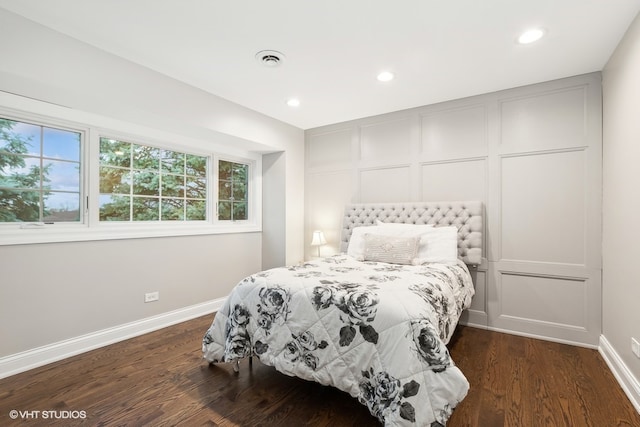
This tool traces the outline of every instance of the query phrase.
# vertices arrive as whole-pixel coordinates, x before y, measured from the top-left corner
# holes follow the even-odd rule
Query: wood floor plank
[[[281,374],[255,360],[251,367],[248,360],[242,361],[240,372],[235,374],[229,364],[208,365],[201,356],[201,338],[213,319],[211,315],[199,318],[0,380],[0,426],[173,426],[177,425],[238,427],[307,426],[321,427],[350,426],[366,427],[380,425],[357,400],[338,390]],[[448,427],[471,426],[487,427],[538,426],[617,426],[640,427],[640,418],[597,351],[467,327],[459,327],[449,345],[451,356],[470,382],[470,392],[449,420]],[[87,419],[9,419],[10,410],[27,411],[86,411]]]

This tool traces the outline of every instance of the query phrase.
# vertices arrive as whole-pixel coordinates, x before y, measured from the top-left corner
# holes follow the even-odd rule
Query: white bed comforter
[[[247,277],[236,286],[203,338],[204,358],[210,362],[229,362],[252,355],[283,373],[336,387],[358,399],[385,425],[444,426],[456,405],[465,397],[469,386],[467,380],[451,359],[446,347],[462,311],[470,305],[474,290],[468,270],[460,260],[457,265],[432,264],[420,266],[409,266],[370,262],[360,262],[346,255],[340,255],[296,266],[272,269]]]

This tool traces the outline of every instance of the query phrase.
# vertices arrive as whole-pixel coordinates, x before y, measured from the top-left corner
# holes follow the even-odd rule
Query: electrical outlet
[[[156,292],[152,292],[148,293],[145,294],[144,302],[146,303],[153,302],[159,300],[159,293],[157,290]]]
[[[640,343],[637,339],[633,338],[631,338],[631,343],[632,351],[639,359],[640,357]]]

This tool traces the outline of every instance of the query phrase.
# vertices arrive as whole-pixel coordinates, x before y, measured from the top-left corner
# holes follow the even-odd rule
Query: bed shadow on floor
[[[239,372],[235,373],[230,363],[208,365],[204,360],[199,370],[194,370],[190,379],[195,386],[197,397],[203,407],[189,419],[184,421],[200,425],[204,424],[226,426],[355,426],[363,427],[380,425],[379,421],[369,413],[366,407],[360,404],[355,398],[337,389],[283,374],[253,358],[252,364],[247,358],[240,362]]]

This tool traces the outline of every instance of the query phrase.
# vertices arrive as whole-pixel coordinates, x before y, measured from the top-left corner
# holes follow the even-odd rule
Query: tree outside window
[[[218,163],[218,220],[227,221],[248,220],[248,185],[249,165],[235,162],[220,160]]]
[[[81,173],[81,148],[82,134],[79,132],[0,118],[0,222],[8,223],[15,222],[81,222],[81,196],[80,191]]]
[[[260,182],[260,160],[251,158],[235,158],[220,152],[212,152],[205,140],[197,149],[201,155],[182,151],[182,144],[165,141],[156,146],[133,140],[120,139],[106,133],[117,134],[128,130],[96,128],[78,118],[73,122],[67,120],[74,116],[51,117],[26,113],[0,105],[0,239],[3,245],[38,242],[98,240],[130,236],[135,237],[169,235],[229,233],[259,229],[260,189],[254,186]],[[41,225],[42,232],[22,231]]]
[[[207,157],[102,137],[100,141],[100,221],[204,221],[207,217]]]

